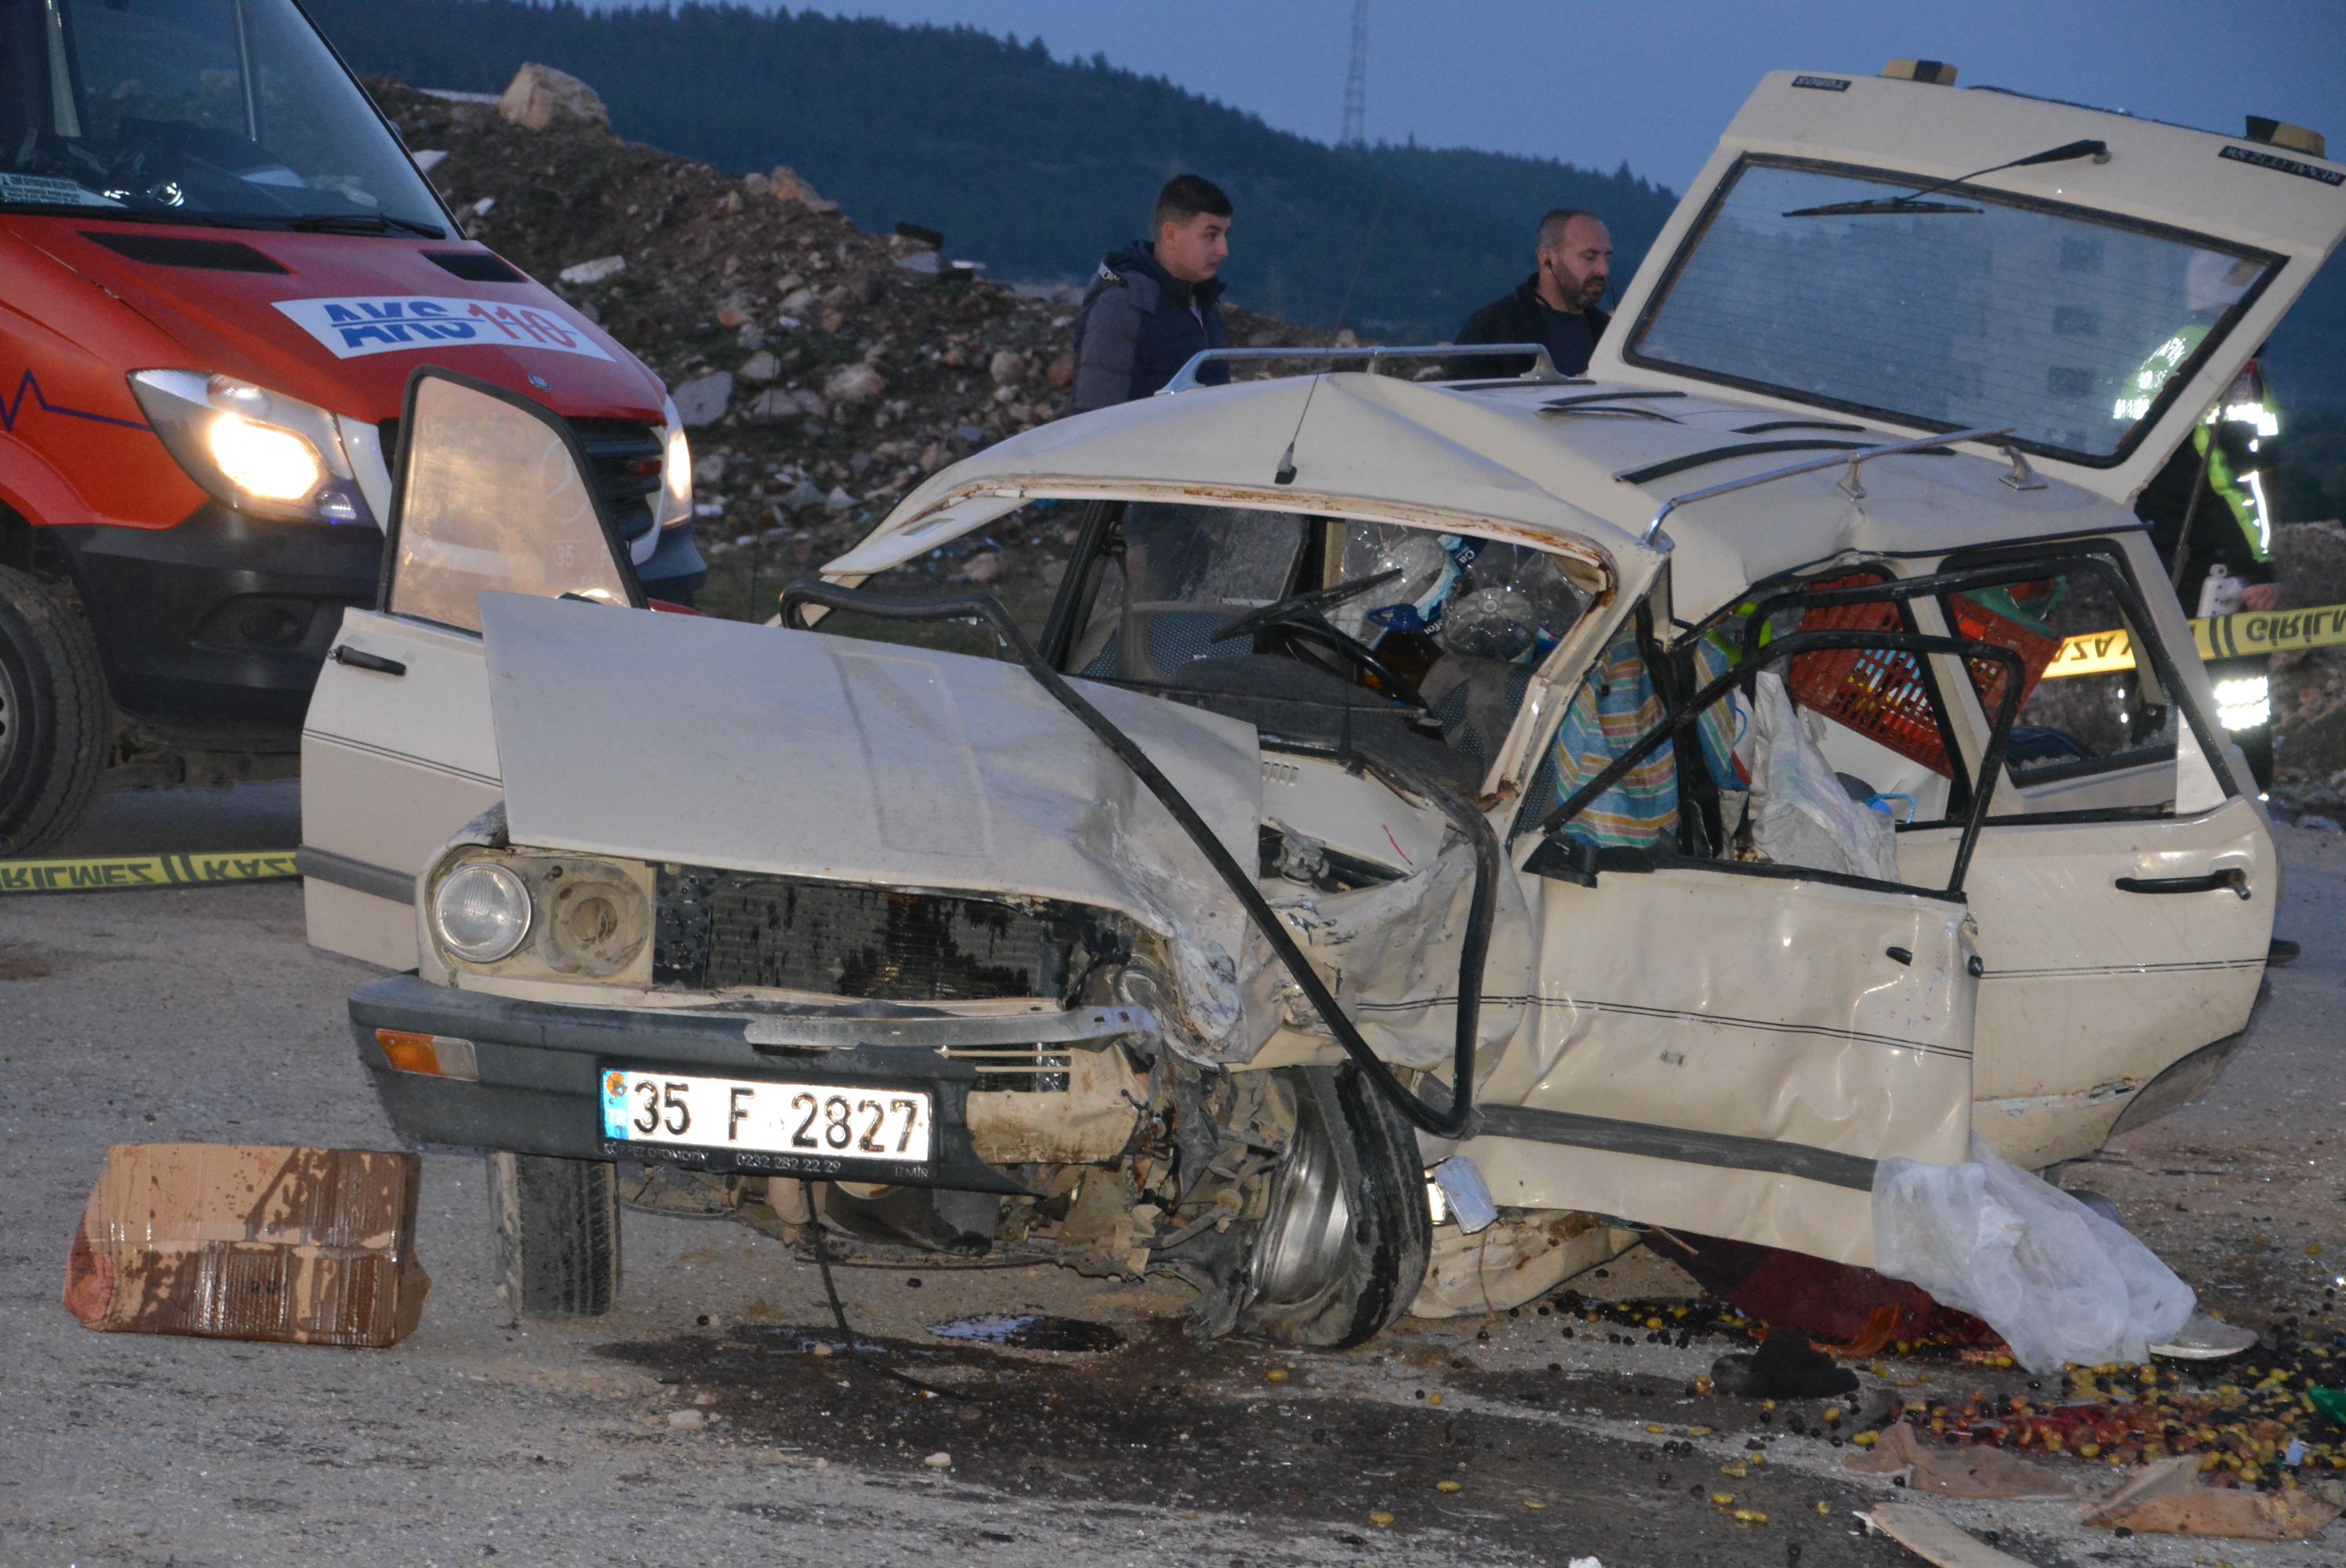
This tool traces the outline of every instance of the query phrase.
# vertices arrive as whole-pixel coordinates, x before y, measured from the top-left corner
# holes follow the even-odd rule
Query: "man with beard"
[[[1607,228],[1595,214],[1581,209],[1557,209],[1542,219],[1535,239],[1536,271],[1512,292],[1474,312],[1454,339],[1459,345],[1520,342],[1545,344],[1556,369],[1566,376],[1583,373],[1610,318],[1596,308],[1608,285],[1612,244]],[[1447,372],[1454,379],[1491,378],[1521,374],[1532,367],[1528,359],[1461,355],[1448,363]]]

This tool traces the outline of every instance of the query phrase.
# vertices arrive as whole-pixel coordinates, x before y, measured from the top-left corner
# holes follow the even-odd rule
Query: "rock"
[[[1025,377],[1028,369],[1027,361],[1024,355],[1007,348],[997,351],[992,356],[989,365],[990,375],[998,386],[1007,388]]]
[[[757,423],[772,423],[801,417],[811,419],[819,417],[827,411],[821,399],[811,391],[770,388],[752,401],[746,411],[749,418]]]
[[[950,1469],[954,1463],[949,1452],[941,1451],[927,1455],[923,1461],[925,1467],[941,1470]]]
[[[728,466],[728,458],[723,453],[717,453],[702,456],[693,463],[692,476],[696,485],[712,485],[721,479]]]
[[[469,210],[474,217],[485,217],[496,205],[497,199],[493,196],[484,198],[473,204]]]
[[[778,505],[790,511],[803,510],[808,507],[823,504],[826,498],[823,492],[804,478],[801,478],[795,486],[779,500]]]
[[[762,197],[773,195],[773,187],[770,176],[753,171],[742,178],[741,186],[744,191],[752,196]]]
[[[737,215],[742,211],[744,207],[744,198],[740,191],[728,191],[719,203],[720,210],[729,216]]]
[[[857,404],[879,397],[886,391],[886,382],[868,365],[857,363],[844,366],[832,372],[823,384],[823,396],[834,404]]]
[[[740,379],[756,384],[762,385],[774,380],[780,372],[780,361],[770,351],[760,349],[740,366],[738,374]]]
[[[497,112],[503,118],[531,130],[546,130],[558,124],[584,124],[609,129],[609,112],[599,96],[583,81],[562,71],[536,63],[525,63],[498,100]]]
[[[855,499],[842,486],[835,486],[824,499],[824,504],[832,512],[843,512],[855,505]]]
[[[784,297],[781,309],[788,314],[794,317],[801,317],[811,314],[821,305],[821,297],[812,288],[802,285]]]
[[[777,166],[767,178],[770,193],[777,199],[798,202],[811,208],[820,206],[829,210],[837,210],[836,203],[822,203],[813,188],[788,166]]]
[[[729,372],[719,371],[697,377],[671,390],[682,422],[688,428],[703,426],[713,423],[726,412],[734,390],[734,377]]]
[[[998,552],[987,551],[973,556],[955,575],[974,584],[988,584],[1000,580],[1004,571],[1002,556]]]
[[[624,271],[627,266],[625,255],[613,254],[574,264],[562,270],[557,275],[560,281],[576,285],[590,285],[601,282]]]
[[[894,265],[905,270],[931,277],[942,276],[945,264],[939,253],[932,250],[921,250],[895,258]]]
[[[707,1423],[708,1418],[702,1410],[695,1409],[670,1411],[667,1418],[668,1424],[672,1430],[688,1431],[699,1429]]]
[[[984,440],[984,432],[975,425],[965,423],[955,425],[953,433],[955,438],[964,442],[974,443]]]
[[[419,171],[427,173],[448,157],[446,150],[437,149],[415,150],[411,156]]]
[[[749,322],[750,315],[746,309],[740,306],[729,306],[718,312],[718,323],[729,331],[740,329]]]
[[[1049,385],[1056,389],[1066,390],[1073,385],[1075,378],[1075,362],[1072,352],[1061,354],[1051,361],[1046,372],[1046,378]]]

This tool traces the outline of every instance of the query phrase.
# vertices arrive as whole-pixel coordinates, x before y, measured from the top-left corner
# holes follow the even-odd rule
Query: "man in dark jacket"
[[[1536,232],[1536,271],[1513,292],[1476,311],[1456,335],[1458,344],[1525,342],[1546,345],[1556,371],[1568,376],[1583,373],[1610,318],[1596,308],[1608,285],[1612,246],[1607,227],[1590,211],[1560,208],[1545,216]],[[1519,375],[1532,368],[1530,360],[1462,355],[1447,362],[1447,373],[1455,380]]]
[[[1163,386],[1198,351],[1226,346],[1226,334],[1218,301],[1225,287],[1215,275],[1228,256],[1232,205],[1220,188],[1195,175],[1182,175],[1167,183],[1158,195],[1153,218],[1154,241],[1137,241],[1107,258],[1085,299],[1076,327],[1074,399],[1078,412],[1148,397]],[[1217,385],[1228,379],[1224,366],[1208,366],[1198,379]]]

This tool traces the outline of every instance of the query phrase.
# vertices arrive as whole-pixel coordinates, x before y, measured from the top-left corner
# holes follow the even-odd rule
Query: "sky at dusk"
[[[1720,129],[1766,70],[1783,68],[1873,74],[1892,57],[1935,57],[1959,66],[1961,86],[1991,85],[2239,135],[2245,114],[2259,114],[2322,130],[2346,148],[2346,4],[2339,0],[2002,0],[1927,5],[1903,0],[1812,0],[1801,5],[1729,0],[1655,0],[1634,5],[1529,0],[1371,0],[1367,108],[1369,137],[1551,157],[1609,171],[1626,160],[1635,171],[1682,191],[1708,155]],[[1057,58],[1095,55],[1257,114],[1272,126],[1325,141],[1339,135],[1352,9],[1351,0],[853,0],[814,9],[909,23],[957,24],[1045,42]]]

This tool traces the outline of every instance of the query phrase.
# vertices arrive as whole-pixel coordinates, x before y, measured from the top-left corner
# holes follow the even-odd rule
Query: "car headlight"
[[[532,896],[521,878],[503,865],[477,860],[463,866],[443,881],[433,900],[432,913],[436,934],[450,952],[470,962],[493,963],[513,953],[528,935],[532,921]]]
[[[252,514],[282,519],[373,524],[376,521],[362,496],[335,417],[320,407],[223,375],[179,370],[148,370],[132,372],[129,385],[158,437],[189,476],[221,503]]]
[[[656,531],[690,523],[693,514],[692,462],[687,435],[672,396],[665,402],[663,416],[666,430],[661,482],[656,517]]]

